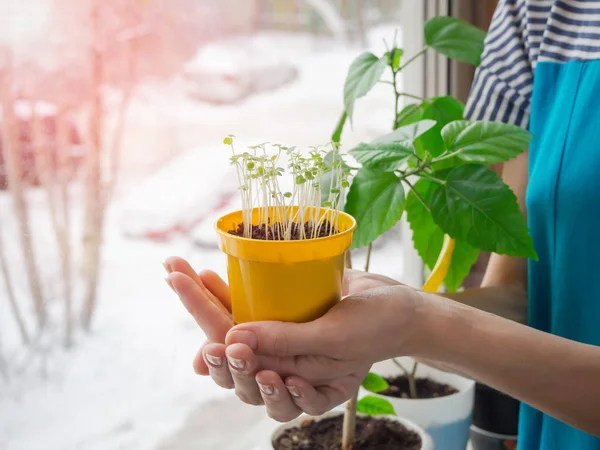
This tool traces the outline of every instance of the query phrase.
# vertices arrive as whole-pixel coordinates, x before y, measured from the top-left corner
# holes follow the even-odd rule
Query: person
[[[535,135],[528,151],[503,165],[503,179],[515,192],[528,220],[539,262],[492,255],[481,287],[446,296],[424,293],[378,275],[347,271],[344,299],[321,318],[308,323],[257,322],[233,326],[228,286],[212,272],[195,273],[187,262],[178,258],[167,259],[168,281],[209,338],[194,361],[195,372],[212,377],[221,387],[234,388],[244,403],[263,404],[275,420],[288,421],[302,412],[317,416],[350,398],[374,362],[397,356],[409,355],[435,366],[477,380],[522,400],[519,433],[519,450],[600,450],[600,285],[595,279],[600,251],[600,213],[593,205],[600,203],[600,110],[596,103],[600,95],[600,2],[565,0],[500,0],[493,18],[465,112],[466,119],[500,121],[527,128]]]

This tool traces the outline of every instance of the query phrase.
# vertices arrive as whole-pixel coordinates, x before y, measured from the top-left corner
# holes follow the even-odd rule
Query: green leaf
[[[444,284],[448,292],[456,292],[461,286],[465,278],[469,275],[471,268],[478,258],[480,251],[476,248],[462,241],[455,240],[455,247],[452,256],[448,272],[444,280]]]
[[[482,52],[484,48],[484,41],[486,32],[463,20],[457,18],[444,16],[430,18],[425,24],[424,28],[426,45],[447,56],[458,61],[475,65],[479,65]]]
[[[445,176],[445,183],[437,186],[433,194],[430,206],[433,219],[440,228],[454,239],[463,241],[483,251],[536,259],[537,257],[525,218],[519,207],[515,194],[492,170],[480,165],[468,164],[451,169]]]
[[[396,415],[393,405],[387,400],[379,397],[373,396],[365,396],[357,402],[357,412],[371,416],[378,415]]]
[[[352,119],[354,104],[357,99],[366,95],[375,85],[380,79],[387,66],[387,57],[379,58],[370,52],[366,52],[358,56],[352,63],[350,67],[345,81],[344,90],[344,101],[345,111],[351,122]]]
[[[422,105],[416,104],[409,104],[402,109],[397,115],[396,122],[398,126],[403,126],[411,124],[421,119],[421,114],[420,110]]]
[[[365,378],[362,383],[362,387],[371,392],[376,393],[384,391],[389,388],[389,384],[384,378],[379,375],[375,373],[369,372]]]
[[[344,111],[341,116],[335,129],[332,136],[332,142],[339,144],[341,140],[341,136],[347,119],[347,115],[346,111]]]
[[[413,232],[413,244],[424,263],[431,271],[434,267],[443,247],[444,233],[434,222],[431,214],[412,190],[407,194],[406,205],[407,220]],[[461,286],[464,279],[469,273],[471,268],[478,256],[479,250],[462,241],[456,240],[455,247],[448,272],[444,280],[445,287],[449,292],[454,292]],[[421,179],[413,186],[421,198],[429,207],[437,185],[426,179]]]
[[[392,52],[392,58],[391,64],[394,70],[396,70],[400,67],[400,63],[401,57],[404,53],[403,49],[397,48],[395,48]]]
[[[397,169],[405,162],[415,154],[415,150],[413,146],[410,142],[405,141],[403,142],[381,143],[362,143],[348,152],[365,167],[383,170],[384,171],[393,171]]]
[[[411,190],[406,197],[406,206],[407,220],[413,232],[413,243],[416,250],[426,266],[430,269],[434,267],[443,244],[444,234],[434,221],[431,214],[416,194]],[[430,207],[432,197],[438,185],[426,179],[421,179],[413,186],[423,201]]]
[[[319,179],[319,184],[321,188],[321,206],[328,207],[332,205],[325,205],[325,203],[329,202],[329,198],[333,173],[331,170],[322,174]],[[331,150],[324,156],[323,161],[325,165],[330,166],[332,165],[333,161],[334,150]],[[347,172],[351,169],[346,165],[344,160],[340,157],[336,157],[336,161],[339,161],[341,158],[342,171]],[[342,207],[344,203],[344,198],[340,199],[339,207]]]
[[[404,210],[404,192],[401,180],[393,173],[365,168],[361,168],[354,178],[347,197],[345,212],[353,216],[357,221],[357,227],[354,233],[353,248],[359,248],[365,246],[372,242],[379,236],[393,227],[400,219]]]
[[[448,123],[441,131],[445,146],[449,152],[460,151],[458,157],[464,161],[488,165],[503,162],[513,158],[524,151],[532,139],[531,133],[514,125],[495,122],[479,121],[474,122],[461,120]]]
[[[434,157],[441,155],[445,150],[444,143],[441,136],[442,127],[453,121],[459,120],[463,119],[464,104],[450,96],[444,96],[440,97],[435,97],[427,100],[417,107],[411,114],[404,118],[404,122],[428,119],[437,122],[433,127],[419,137],[415,143],[419,156],[424,157],[426,151]]]
[[[231,137],[228,136],[223,139],[223,143],[226,145],[231,145],[232,141]]]
[[[435,126],[435,121],[431,120],[421,120],[399,128],[394,131],[375,140],[374,143],[385,143],[401,141],[406,141],[413,142],[420,136]]]

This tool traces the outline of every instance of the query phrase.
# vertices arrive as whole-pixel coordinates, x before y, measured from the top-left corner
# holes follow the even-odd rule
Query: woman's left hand
[[[236,345],[245,345],[261,358],[260,370],[256,374],[256,380],[269,415],[276,420],[285,422],[293,419],[303,412],[312,415],[321,415],[351,398],[358,388],[374,362],[402,354],[410,348],[414,348],[415,336],[414,317],[422,294],[405,286],[383,286],[358,293],[345,298],[322,317],[309,323],[257,322],[238,325],[230,330],[225,339],[229,349]]]

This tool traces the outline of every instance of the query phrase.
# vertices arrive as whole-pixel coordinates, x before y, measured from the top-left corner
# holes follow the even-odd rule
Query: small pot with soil
[[[410,393],[408,379],[398,366],[391,361],[384,361],[373,366],[371,371],[385,378],[389,385],[387,390],[376,393],[370,392],[361,387],[361,396],[372,395],[384,398],[392,404],[397,415],[405,418],[422,427],[432,438],[435,444],[435,448],[446,450],[465,450],[469,439],[469,428],[471,424],[474,399],[475,382],[457,375],[450,374],[419,363],[416,375],[416,388],[417,398],[410,398]],[[409,358],[398,358],[404,367],[413,368],[413,361]]]
[[[342,433],[343,411],[336,410],[319,417],[313,417],[304,415],[286,424],[280,426],[276,429],[271,438],[262,443],[257,450],[342,450]],[[433,450],[434,446],[430,436],[419,426],[403,418],[392,416],[367,416],[359,414],[356,421],[356,434],[354,450]]]
[[[321,316],[341,299],[345,252],[350,248],[356,223],[353,216],[326,208],[315,208],[298,215],[298,207],[289,207],[286,214],[295,219],[293,225],[284,231],[280,226],[281,209],[269,208],[265,219],[266,208],[254,208],[251,215],[252,221],[251,237],[244,237],[243,228],[244,219],[250,217],[241,210],[227,214],[218,220],[215,227],[219,237],[220,248],[227,254],[228,277],[231,291],[232,309],[235,323],[269,320],[296,322],[311,321]],[[303,215],[311,215],[312,221],[298,220]],[[320,224],[314,231],[312,223]],[[283,239],[284,232],[288,235]]]

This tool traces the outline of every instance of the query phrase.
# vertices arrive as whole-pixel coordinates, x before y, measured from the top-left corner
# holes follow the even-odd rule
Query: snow
[[[264,423],[264,414],[259,408],[252,413],[239,404],[231,392],[223,391],[206,378],[194,376],[190,364],[204,336],[166,285],[161,260],[174,253],[188,259],[196,269],[210,268],[225,276],[225,258],[216,248],[212,223],[222,212],[236,208],[240,201],[233,195],[237,184],[221,139],[233,132],[241,144],[268,141],[303,147],[327,143],[342,108],[342,87],[347,67],[360,50],[299,35],[267,34],[263,40],[276,52],[292,53],[300,76],[295,82],[273,92],[250,97],[241,104],[217,107],[190,100],[178,79],[160,83],[149,79],[136,93],[130,111],[121,181],[107,218],[98,308],[91,335],[77,334],[75,346],[67,351],[57,344],[60,338],[61,291],[56,282],[60,275],[43,191],[34,189],[29,192],[33,233],[52,318],[49,335],[39,355],[21,349],[0,279],[0,349],[16,368],[8,384],[0,379],[0,450],[149,450],[189,448],[232,448],[214,444],[225,431],[222,427],[212,436],[189,433],[190,423],[210,418],[212,405],[225,404],[228,424],[243,438],[257,422]],[[344,137],[346,147],[372,138],[389,129],[391,104],[388,86],[380,85],[368,98],[357,101],[354,126]],[[8,195],[0,192],[0,228],[10,260],[19,302],[30,317],[29,299],[16,239],[17,231]],[[396,277],[402,277],[402,260],[397,249],[398,235],[395,229],[373,254],[372,268]],[[82,214],[82,186],[75,184],[72,190],[74,228],[80,231]],[[198,445],[189,447],[190,438]]]

